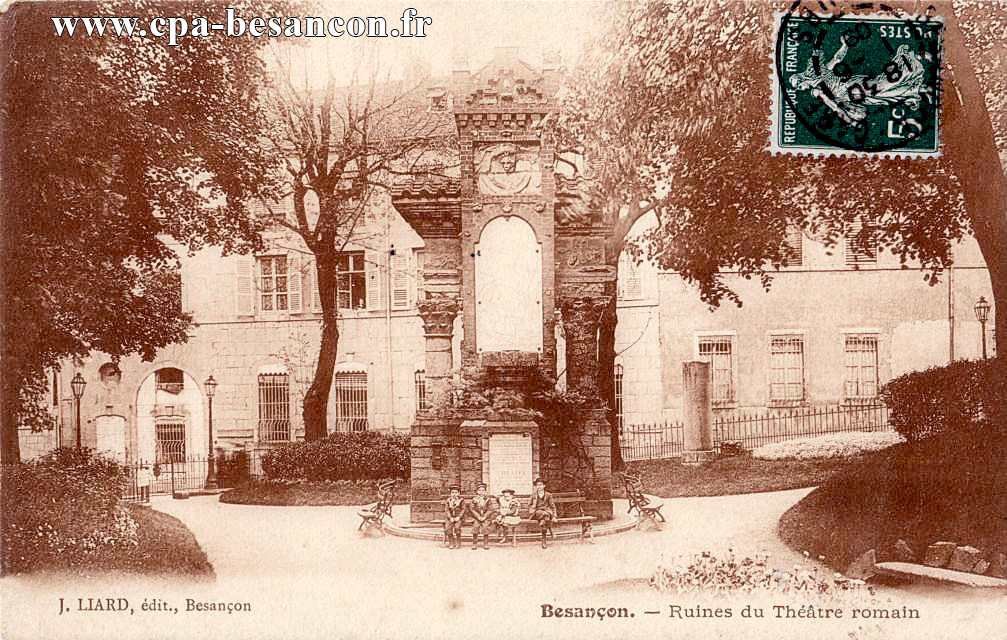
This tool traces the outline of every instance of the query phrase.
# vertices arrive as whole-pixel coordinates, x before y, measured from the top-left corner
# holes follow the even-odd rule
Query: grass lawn
[[[253,481],[221,494],[220,501],[225,503],[279,506],[349,506],[364,505],[378,501],[377,483],[372,481],[352,482],[348,481],[328,482],[317,482],[303,481],[295,483],[287,483],[263,481]],[[407,504],[410,491],[408,480],[399,480],[395,490],[395,504]]]
[[[892,559],[891,548],[900,537],[919,555],[933,542],[944,540],[978,547],[987,557],[994,552],[1007,552],[1007,443],[1004,434],[988,429],[938,435],[912,446],[904,444],[870,455],[825,483],[785,513],[779,522],[779,535],[794,550],[825,556],[827,565],[843,572],[855,558],[874,547],[880,561]]]
[[[136,573],[212,578],[214,573],[205,553],[199,545],[192,533],[180,520],[167,514],[137,505],[130,505],[131,512],[138,525],[139,546],[130,553],[121,555],[121,563],[113,569]]]
[[[747,455],[720,458],[701,466],[685,466],[677,459],[638,461],[627,463],[627,472],[640,475],[647,493],[666,498],[692,496],[713,496],[785,490],[819,485],[836,473],[858,467],[870,454],[841,458],[802,460],[763,460]],[[622,495],[621,480],[616,476],[613,486],[618,495]]]

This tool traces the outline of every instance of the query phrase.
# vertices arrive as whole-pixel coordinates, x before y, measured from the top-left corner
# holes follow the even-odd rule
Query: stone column
[[[712,430],[712,415],[709,392],[710,372],[710,363],[694,361],[682,363],[684,414],[684,441],[683,464],[698,464],[714,458]]]
[[[580,297],[565,297],[559,298],[566,343],[566,369],[567,388],[571,390],[578,388],[588,391],[598,392],[598,331],[601,319],[609,301],[608,296],[584,296]]]
[[[449,390],[453,365],[452,348],[453,322],[460,306],[457,300],[449,298],[429,299],[418,303],[418,311],[424,324],[425,340],[425,377],[427,406],[437,406]]]

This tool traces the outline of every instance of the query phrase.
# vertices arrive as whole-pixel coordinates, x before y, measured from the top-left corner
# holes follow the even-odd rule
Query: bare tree
[[[298,235],[313,255],[322,313],[321,341],[314,375],[303,401],[303,417],[306,441],[321,439],[327,434],[326,411],[336,363],[339,337],[339,257],[351,242],[358,240],[365,225],[364,216],[380,191],[388,189],[397,176],[421,171],[430,157],[452,140],[453,123],[442,114],[429,110],[422,92],[422,81],[391,81],[387,75],[379,79],[379,64],[363,55],[358,58],[344,80],[336,76],[336,66],[330,58],[325,64],[327,75],[321,88],[312,85],[312,76],[318,68],[289,48],[276,51],[276,71],[270,87],[270,105],[276,116],[266,136],[283,158],[279,176],[282,196],[292,202],[292,211],[274,211],[277,203],[266,203],[278,223]],[[310,197],[317,198],[317,214],[308,206]]]

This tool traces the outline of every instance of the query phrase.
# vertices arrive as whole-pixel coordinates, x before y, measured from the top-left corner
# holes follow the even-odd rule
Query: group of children
[[[513,529],[522,521],[519,512],[521,505],[513,489],[504,489],[498,498],[487,494],[487,485],[481,482],[477,487],[476,493],[468,502],[460,496],[460,487],[452,486],[449,490],[449,496],[445,502],[445,536],[449,548],[457,549],[461,547],[461,530],[466,514],[472,519],[472,550],[478,549],[478,536],[482,535],[482,548],[487,550],[490,533],[494,530],[500,531],[500,542],[504,542],[509,528],[513,536]],[[529,507],[529,518],[538,522],[541,532],[541,548],[547,548],[547,536],[552,534],[552,525],[558,516],[552,495],[545,490],[545,483],[540,477],[534,481],[534,489]]]

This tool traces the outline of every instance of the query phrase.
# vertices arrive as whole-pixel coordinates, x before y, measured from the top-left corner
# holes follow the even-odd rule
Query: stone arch
[[[181,446],[171,446],[171,452],[177,457],[206,459],[208,452],[207,429],[204,391],[197,377],[185,368],[175,363],[164,362],[153,366],[141,380],[136,392],[136,440],[135,459],[155,462],[158,456],[166,457],[164,442],[159,447],[159,429],[162,442],[170,435],[173,442],[181,439]],[[182,382],[180,386],[173,383],[157,384],[157,372],[166,369],[176,369],[182,371]],[[182,425],[176,429],[175,425]]]
[[[531,225],[520,216],[500,216],[490,220],[482,229],[476,248],[475,275],[475,325],[477,352],[511,351],[541,352],[543,347],[542,290],[542,256],[540,244]]]

